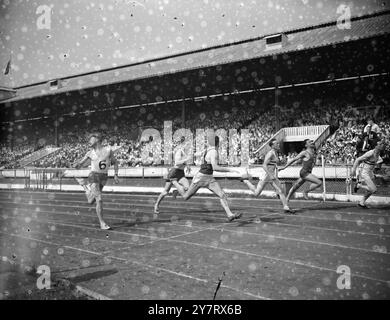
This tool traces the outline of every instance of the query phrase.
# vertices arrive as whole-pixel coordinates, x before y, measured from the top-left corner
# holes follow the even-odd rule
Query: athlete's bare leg
[[[288,202],[286,197],[284,193],[279,179],[276,179],[271,182],[271,183],[276,193],[278,194],[283,206],[284,211],[290,213],[292,213],[288,205]]]
[[[97,183],[93,183],[91,186],[92,193],[96,194],[95,195],[96,203],[96,212],[99,220],[100,226],[101,229],[106,230],[110,229],[109,225],[104,221],[103,216],[103,203],[102,199],[101,194],[103,188],[98,185]],[[99,190],[97,193],[96,190]]]
[[[363,179],[365,183],[365,185],[361,184],[360,182],[359,187],[360,188],[366,190],[366,192],[363,197],[362,201],[359,202],[359,206],[364,207],[366,207],[365,203],[371,195],[375,193],[377,190],[377,188],[375,184],[372,180],[372,179],[368,177],[364,177]]]
[[[248,180],[243,180],[243,181],[247,186],[253,193],[256,197],[260,195],[268,181],[264,180],[260,180],[256,187]]]
[[[159,205],[160,203],[163,199],[169,192],[171,188],[172,184],[172,182],[171,181],[167,181],[165,184],[164,189],[160,194],[158,197],[156,202],[154,206],[154,214],[159,214]]]
[[[230,222],[241,217],[242,213],[234,214],[232,213],[229,207],[227,199],[228,199],[225,193],[220,186],[218,182],[214,181],[208,186],[209,191],[210,190],[220,198],[220,202],[226,213],[228,218],[229,223]]]
[[[308,190],[304,191],[304,197],[305,199],[309,199],[308,196],[308,192],[310,192],[322,186],[322,181],[317,177],[312,174],[308,174],[305,178],[305,181],[311,182],[311,183]]]
[[[189,188],[190,185],[188,181],[184,176],[183,178],[181,178],[179,182],[175,180],[173,181],[172,182],[174,186],[175,186],[177,190],[175,190],[174,191],[174,198],[176,198],[177,193],[184,197],[184,195]],[[176,194],[175,192],[176,191]]]
[[[289,192],[286,198],[287,202],[288,202],[294,193],[304,184],[305,180],[304,180],[301,178],[299,178],[294,184],[289,191]]]
[[[191,183],[187,191],[186,190],[183,194],[178,190],[181,194],[184,200],[189,200],[192,196],[196,194],[196,193],[200,188],[200,186],[199,185],[195,183]],[[184,191],[184,188],[181,189]]]

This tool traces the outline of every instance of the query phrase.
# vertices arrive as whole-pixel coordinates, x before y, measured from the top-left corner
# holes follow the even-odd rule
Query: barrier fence
[[[87,169],[77,170],[73,169],[41,168],[27,168],[23,169],[0,170],[0,188],[5,189],[11,189],[16,188],[30,190],[56,190],[61,191],[65,185],[73,185],[78,184],[74,178],[84,178],[88,176],[89,170]],[[323,162],[319,165],[314,167],[312,173],[323,182],[321,187],[311,192],[317,194],[321,194],[324,199],[326,194],[332,194],[353,195],[353,183],[349,178],[352,167],[351,165],[344,165],[340,166],[328,165]],[[122,186],[148,185],[163,186],[163,178],[168,173],[169,167],[137,167],[135,168],[119,168],[119,176]],[[286,194],[299,177],[300,166],[291,166],[284,170],[278,172],[278,177],[282,183]],[[214,175],[217,180],[221,181],[224,188],[239,189],[247,190],[246,186],[238,180],[241,174],[233,173],[225,173],[215,172]],[[261,166],[251,166],[250,168],[238,167],[242,174],[247,169],[253,177],[253,182],[256,183],[265,177],[265,172]],[[390,196],[390,189],[386,181],[379,179],[375,179],[378,189],[376,195]],[[200,168],[194,166],[186,176],[191,179]],[[309,187],[310,183],[306,181],[297,192],[301,192]],[[113,168],[108,171],[110,178],[114,175]],[[264,190],[273,190],[271,185],[267,185]],[[363,193],[359,191],[358,194]]]

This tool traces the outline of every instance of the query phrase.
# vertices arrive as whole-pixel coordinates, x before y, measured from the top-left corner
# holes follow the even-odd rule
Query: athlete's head
[[[180,139],[179,144],[180,147],[186,147],[187,143],[186,137],[184,136],[183,135]]]
[[[305,139],[304,142],[305,149],[306,148],[315,148],[315,145],[313,140],[309,139]]]
[[[279,150],[280,149],[280,145],[278,141],[275,139],[271,139],[270,143],[269,141],[269,145],[272,149],[276,150]]]
[[[215,135],[216,134],[212,131],[208,131],[207,136],[207,141],[209,146],[212,147],[218,148],[219,144],[219,137]]]
[[[386,146],[385,144],[385,140],[383,138],[382,140],[378,140],[376,144],[375,149],[376,149],[381,152],[382,151],[384,150]]]
[[[367,124],[371,126],[375,123],[374,122],[373,118],[369,117],[367,120]]]
[[[102,142],[102,135],[100,133],[96,132],[89,134],[88,138],[88,142],[90,147],[95,147],[97,144]]]

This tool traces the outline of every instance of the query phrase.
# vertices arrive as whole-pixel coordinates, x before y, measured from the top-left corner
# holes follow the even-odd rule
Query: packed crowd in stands
[[[316,100],[309,102],[304,101],[287,103],[275,113],[274,108],[258,109],[251,105],[241,109],[237,105],[230,107],[207,104],[200,104],[187,109],[187,113],[185,127],[195,133],[197,128],[208,129],[235,129],[239,130],[245,128],[250,130],[250,153],[251,163],[262,163],[255,151],[271,138],[277,131],[276,124],[276,113],[279,118],[279,127],[290,127],[328,124],[332,127],[331,134],[318,151],[319,155],[323,155],[327,164],[332,165],[351,164],[358,155],[357,151],[367,135],[372,133],[367,132],[367,120],[369,116],[381,119],[377,124],[373,123],[371,129],[377,137],[390,139],[390,115],[386,108],[362,110],[350,107],[347,103],[329,99],[327,102]],[[148,110],[144,106],[139,109],[126,111],[104,112],[96,112],[92,118],[74,118],[63,121],[59,140],[60,150],[34,162],[30,165],[38,167],[71,167],[74,162],[82,157],[88,150],[86,137],[88,132],[99,130],[108,139],[103,143],[115,146],[116,154],[120,167],[131,167],[147,165],[154,165],[152,150],[147,161],[142,162],[141,153],[146,143],[140,140],[140,133],[147,128],[156,128],[163,135],[162,129],[164,120],[171,120],[173,124],[173,131],[182,127],[181,116],[181,108],[157,108]],[[11,149],[3,144],[1,148],[1,160],[0,167],[13,168],[18,166],[18,161],[35,150],[25,142]],[[293,150],[282,157],[282,161],[286,161],[296,155],[301,150]],[[389,160],[390,151],[388,142],[384,157]],[[51,132],[46,135],[53,138]]]
[[[28,144],[20,144],[12,148],[3,144],[3,145],[0,146],[0,168],[5,168],[3,169],[18,167],[18,161],[24,157],[30,154],[34,151],[34,147]]]

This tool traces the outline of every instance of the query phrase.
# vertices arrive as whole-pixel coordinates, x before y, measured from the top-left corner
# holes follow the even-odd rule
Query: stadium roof
[[[335,21],[310,27],[282,32],[286,40],[282,46],[267,50],[266,39],[271,35],[266,35],[256,38],[209,48],[164,57],[94,72],[62,78],[54,88],[49,85],[50,81],[14,88],[18,91],[16,96],[5,101],[8,102],[42,96],[95,87],[145,78],[159,76],[194,69],[254,59],[284,53],[304,50],[364,39],[390,33],[390,11],[385,11],[374,14],[351,19],[351,29],[340,29]]]
[[[13,97],[15,97],[17,91],[14,89],[6,87],[0,86],[0,103],[3,100],[9,99]]]

